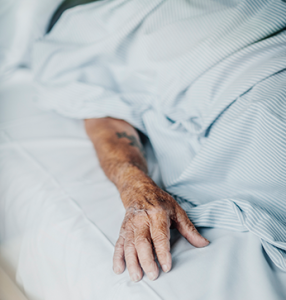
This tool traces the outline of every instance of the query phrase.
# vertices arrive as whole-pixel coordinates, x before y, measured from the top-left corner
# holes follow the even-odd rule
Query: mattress
[[[0,85],[0,97],[1,101],[0,120],[0,248],[11,277],[31,300],[92,300],[181,299],[217,300],[232,299],[250,299],[271,300],[286,299],[286,274],[281,271],[270,261],[262,247],[259,239],[250,232],[239,232],[210,228],[199,228],[200,232],[211,242],[208,247],[199,249],[192,246],[174,230],[172,230],[171,249],[173,260],[172,270],[166,274],[162,272],[157,280],[152,283],[146,276],[138,283],[131,282],[127,271],[120,275],[115,275],[112,270],[112,259],[114,247],[124,215],[124,209],[117,191],[113,184],[107,179],[100,167],[93,147],[85,133],[82,121],[66,118],[55,113],[40,110],[34,102],[34,92],[31,73],[28,69],[19,69],[11,78]]]

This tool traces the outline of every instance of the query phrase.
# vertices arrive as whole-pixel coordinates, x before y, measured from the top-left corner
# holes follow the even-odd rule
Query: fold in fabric
[[[43,108],[52,110],[69,117],[82,119],[108,116],[123,119],[148,135],[160,167],[164,187],[176,197],[196,226],[210,226],[251,232],[260,237],[264,249],[279,268],[286,271],[286,73],[286,33],[282,29],[286,27],[286,3],[279,0],[227,1],[145,0],[120,0],[98,2],[71,9],[65,13],[49,34],[34,45],[34,74],[38,92],[37,100]]]

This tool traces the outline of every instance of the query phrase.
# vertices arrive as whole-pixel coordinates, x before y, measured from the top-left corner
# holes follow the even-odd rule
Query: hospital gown
[[[125,120],[149,137],[160,169],[164,188],[175,197],[196,226],[217,227],[240,231],[250,231],[259,237],[265,250],[274,263],[286,272],[286,31],[286,3],[281,0],[193,0],[131,0],[108,0],[81,6],[66,11],[50,33],[36,43],[34,49],[34,73],[37,90],[37,101],[43,108],[52,110],[69,117],[82,119],[108,116]]]

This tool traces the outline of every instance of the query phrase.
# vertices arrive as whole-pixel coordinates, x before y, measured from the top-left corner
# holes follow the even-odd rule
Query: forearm
[[[169,271],[172,266],[169,240],[170,236],[170,226],[175,226],[189,242],[198,247],[206,246],[209,242],[200,235],[188,218],[185,212],[172,197],[157,186],[147,174],[147,166],[139,137],[135,129],[129,124],[123,121],[110,118],[104,118],[100,119],[91,119],[85,121],[86,130],[96,150],[101,165],[106,175],[118,187],[123,204],[127,210],[121,227],[120,234],[115,246],[115,250],[113,260],[113,264],[115,273],[119,274],[123,272],[126,264],[133,282],[141,279],[143,275],[141,266],[152,281],[158,277],[159,271],[153,251],[153,246],[160,264],[165,272]]]
[[[144,155],[144,151],[137,132],[130,124],[122,120],[107,118],[102,118],[98,119],[91,119],[85,120],[85,125],[86,131],[94,146],[101,166],[107,176],[116,186],[121,194],[123,190],[126,190],[126,185],[133,185],[142,184],[142,182],[151,181],[151,180],[147,175],[147,164]],[[129,205],[123,201],[124,207]]]

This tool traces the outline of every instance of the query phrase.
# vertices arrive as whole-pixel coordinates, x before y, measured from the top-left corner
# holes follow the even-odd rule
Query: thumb
[[[200,234],[197,230],[193,224],[189,219],[185,211],[181,208],[179,208],[177,212],[176,224],[175,224],[177,229],[193,246],[198,247],[203,247],[207,246],[210,242],[202,236]]]

